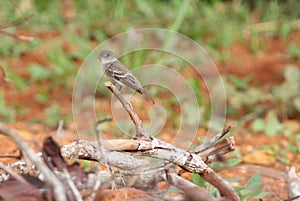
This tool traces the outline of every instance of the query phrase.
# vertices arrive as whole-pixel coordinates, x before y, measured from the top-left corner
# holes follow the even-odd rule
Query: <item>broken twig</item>
[[[13,129],[6,127],[4,124],[0,123],[0,133],[1,133],[12,138],[19,147],[27,156],[30,160],[41,172],[45,178],[45,181],[53,188],[54,192],[55,199],[59,201],[67,201],[66,195],[65,194],[65,190],[63,185],[56,177],[53,173],[45,164],[45,163],[38,159],[34,151],[29,145],[27,142],[22,139],[17,131]]]

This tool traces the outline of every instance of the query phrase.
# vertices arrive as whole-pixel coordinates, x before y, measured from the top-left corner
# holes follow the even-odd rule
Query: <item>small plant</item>
[[[263,187],[263,184],[262,179],[260,174],[254,174],[248,181],[245,188],[238,186],[239,187],[234,187],[236,191],[240,196],[241,201],[246,201],[252,199],[260,199],[269,194],[268,192],[264,192],[262,191]],[[193,174],[192,177],[192,182],[198,186],[206,188],[209,193],[218,196],[218,192],[217,191],[214,187],[209,184],[197,174]],[[236,178],[235,179],[231,179],[230,182],[236,182],[240,179]]]
[[[284,71],[284,77],[285,81],[280,85],[279,86],[274,88],[273,90],[273,94],[279,108],[280,113],[286,116],[282,116],[287,118],[287,117],[299,114],[300,112],[300,70],[298,67],[292,66],[287,66]]]
[[[277,116],[275,112],[272,110],[268,112],[265,118],[266,119],[260,118],[256,118],[252,124],[252,128],[254,132],[261,132],[267,134],[265,135],[273,136],[277,134],[280,134],[284,129],[284,125],[279,121]]]
[[[288,163],[289,165],[289,161],[287,157],[288,149],[284,149],[282,148],[282,144],[279,142],[277,142],[270,147],[273,151],[275,154],[273,155],[277,157],[275,158],[282,163],[287,165]]]
[[[249,85],[250,77],[243,78],[241,79],[230,75],[223,78],[226,88],[226,92],[228,99],[228,114],[232,116],[238,114],[250,112],[255,113],[257,117],[259,115],[263,116],[267,115],[268,120],[260,119],[255,120],[254,130],[260,130],[260,127],[263,127],[263,122],[268,122],[269,127],[262,128],[263,130],[268,129],[267,134],[273,135],[279,131],[280,131],[279,120],[283,120],[298,115],[300,112],[300,69],[294,66],[287,66],[283,73],[285,81],[280,85],[261,88],[255,87]],[[272,110],[274,114],[271,113]]]
[[[239,194],[242,201],[246,201],[250,199],[259,199],[269,194],[266,192],[262,192],[263,185],[261,175],[259,174],[255,174],[249,179],[245,188],[241,187],[242,186],[234,187],[237,193]],[[197,174],[193,174],[192,177],[192,182],[198,186],[206,188],[208,192],[216,196],[218,196],[218,192],[217,191],[214,187],[209,184]],[[221,162],[213,163],[211,166],[216,169],[233,166],[236,165],[241,162],[241,161],[242,160],[233,158],[233,159],[228,160],[225,162]],[[227,181],[231,182],[236,182],[240,179],[238,178],[235,178]]]
[[[300,48],[297,44],[293,43],[291,44],[289,44],[287,48],[289,57],[294,60],[296,61],[300,61]]]
[[[58,123],[60,119],[60,108],[56,107],[49,107],[45,109],[46,118],[44,122],[47,125],[54,128],[57,127]]]
[[[5,101],[3,92],[1,90],[0,93],[0,120],[4,121],[5,122],[15,122],[16,118],[16,111],[15,109],[8,106],[7,106]]]
[[[51,78],[51,74],[52,75],[50,70],[49,70],[45,67],[38,64],[33,64],[27,68],[27,70],[29,74],[31,77],[31,82],[34,82],[39,80],[43,80]]]
[[[28,87],[25,79],[15,73],[10,69],[12,68],[6,68],[5,71],[7,75],[6,75],[8,79],[12,81],[13,85],[17,87],[18,90],[22,91],[26,89]]]
[[[192,182],[197,185],[201,187],[205,187],[209,184],[198,174],[193,174],[192,177]]]
[[[231,159],[226,160],[226,162],[215,162],[211,164],[211,168],[217,171],[221,169],[224,169],[225,168],[234,166],[240,163],[241,161],[241,159],[233,158],[229,158]]]
[[[261,106],[268,97],[263,94],[262,90],[254,87],[249,86],[250,77],[241,78],[231,75],[224,77],[225,86],[226,92],[226,96],[231,98],[226,99],[228,100],[228,114],[232,116],[243,113],[249,113],[247,112],[256,113],[260,113],[261,107]],[[256,106],[255,108],[252,106]]]
[[[289,143],[287,144],[287,148],[291,151],[297,154],[300,154],[300,133],[297,134],[294,135],[293,134],[289,140]]]
[[[54,83],[55,81],[56,85],[70,86],[72,83],[69,82],[75,77],[76,71],[75,66],[69,57],[64,52],[61,48],[58,48],[58,49],[50,51],[47,54],[49,61],[53,70],[52,76],[51,76]]]
[[[268,192],[262,192],[263,184],[262,179],[260,174],[256,174],[252,176],[247,183],[247,184],[245,189],[241,189],[239,192],[242,196],[243,199],[241,200],[246,201],[252,199],[260,199],[269,194]]]

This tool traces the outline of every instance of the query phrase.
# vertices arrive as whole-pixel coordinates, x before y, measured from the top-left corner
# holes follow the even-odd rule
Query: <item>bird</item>
[[[154,104],[156,103],[155,102],[151,96],[147,93],[141,84],[135,76],[129,71],[127,67],[120,62],[115,56],[113,52],[109,50],[104,50],[102,51],[101,51],[98,57],[99,60],[102,67],[104,71],[104,74],[115,83],[120,85],[121,87],[125,85],[132,89],[141,94],[143,94]]]

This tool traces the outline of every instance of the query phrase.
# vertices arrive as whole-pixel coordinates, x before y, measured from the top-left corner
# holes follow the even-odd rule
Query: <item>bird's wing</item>
[[[141,90],[143,94],[145,94],[146,97],[151,101],[154,106],[155,104],[155,103],[154,99],[150,96],[146,90],[143,89],[145,88],[140,88],[140,92]]]
[[[117,61],[115,62],[114,62],[107,68],[106,69],[106,74],[113,78],[115,80],[122,83],[122,84],[126,85],[131,88],[139,92],[138,90],[142,87],[141,83],[137,80],[131,72],[121,63]]]
[[[113,80],[122,85],[125,85],[142,94],[145,94],[148,99],[151,100],[151,101],[154,105],[155,103],[152,97],[146,92],[141,84],[138,80],[138,79],[134,77],[134,76],[123,64],[118,61],[115,61],[117,62],[113,62],[107,69],[106,67],[106,74],[112,78]]]

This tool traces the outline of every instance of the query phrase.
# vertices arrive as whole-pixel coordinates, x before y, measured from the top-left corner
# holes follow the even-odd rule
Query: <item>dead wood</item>
[[[284,200],[287,201],[300,201],[300,177],[296,172],[295,167],[289,167],[291,168],[287,168],[286,173],[286,179],[288,187],[289,197],[289,199]]]
[[[3,30],[9,27],[18,25],[29,19],[34,15],[32,14],[30,15],[29,15],[25,17],[18,19],[14,21],[10,22],[0,25],[0,34],[8,36],[18,40],[29,42],[33,40],[34,38],[32,37],[18,34],[12,33],[5,31]]]
[[[47,167],[45,163],[37,158],[35,153],[34,151],[27,142],[22,139],[17,131],[13,129],[6,127],[4,124],[0,123],[0,133],[1,133],[13,139],[18,146],[23,152],[43,175],[45,179],[45,180],[53,189],[55,193],[54,193],[56,200],[63,201],[67,201],[63,184],[58,180],[53,172]]]
[[[45,152],[56,165],[56,169],[53,169],[54,173],[38,158],[26,142],[20,138],[17,132],[0,124],[0,132],[13,138],[25,154],[39,171],[44,175],[46,180],[55,191],[56,200],[67,200],[67,197],[62,186],[63,182],[55,178],[64,178],[78,199],[80,199],[77,189],[94,189],[97,182],[101,188],[111,186],[115,183],[116,187],[132,187],[149,190],[154,189],[159,181],[165,181],[174,186],[182,190],[185,194],[186,199],[191,200],[209,200],[213,201],[218,200],[208,194],[205,190],[186,180],[178,175],[179,169],[200,175],[205,180],[217,188],[222,196],[221,200],[231,200],[238,201],[239,198],[233,188],[208,166],[209,162],[218,156],[233,151],[235,147],[234,138],[225,136],[230,130],[230,126],[205,143],[190,151],[182,149],[154,137],[150,137],[146,132],[140,119],[133,109],[131,103],[124,98],[119,90],[110,82],[104,83],[120,101],[134,123],[136,127],[136,138],[131,140],[126,139],[112,140],[101,140],[100,130],[97,126],[96,131],[98,134],[98,141],[94,142],[83,140],[79,140],[63,146],[60,150],[48,148]],[[72,179],[59,153],[65,158],[76,158],[97,161],[109,167],[107,170],[90,173],[84,176],[85,180],[79,183],[71,181]],[[162,159],[155,163],[149,163],[148,157]],[[23,170],[21,171],[26,171],[26,165],[24,169],[24,163],[19,163]],[[51,156],[54,152],[55,157]]]
[[[136,137],[148,137],[141,121],[138,116],[134,111],[131,103],[130,102],[125,100],[125,99],[119,90],[110,82],[105,82],[105,86],[111,91],[121,103],[126,111],[127,111],[136,128]]]

